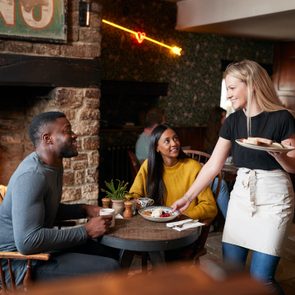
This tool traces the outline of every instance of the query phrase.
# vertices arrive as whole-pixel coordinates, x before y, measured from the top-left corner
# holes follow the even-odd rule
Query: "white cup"
[[[114,227],[115,225],[115,209],[111,208],[101,208],[99,212],[99,215],[103,217],[107,217],[107,216],[112,218],[111,224],[110,227]]]
[[[138,205],[139,209],[140,209],[153,205],[154,201],[153,199],[146,197],[143,197],[136,199],[136,201]]]

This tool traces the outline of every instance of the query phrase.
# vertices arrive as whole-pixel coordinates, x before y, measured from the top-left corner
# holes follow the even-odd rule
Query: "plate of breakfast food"
[[[170,221],[176,218],[179,214],[180,213],[176,211],[174,212],[173,213],[172,208],[164,206],[151,206],[139,210],[138,213],[144,218],[150,221],[161,222],[165,222]]]
[[[287,146],[277,142],[273,142],[272,140],[264,138],[256,137],[247,137],[249,138],[236,139],[236,142],[240,145],[247,148],[258,150],[273,152],[288,152],[295,149],[295,147],[291,146]]]

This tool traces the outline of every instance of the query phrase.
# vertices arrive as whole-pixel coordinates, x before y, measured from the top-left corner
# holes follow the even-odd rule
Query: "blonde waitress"
[[[287,153],[272,153],[246,148],[237,144],[234,140],[251,136],[266,138],[287,145],[295,146],[295,129],[294,118],[289,110],[282,105],[277,96],[270,78],[264,69],[254,61],[245,60],[240,62],[229,65],[224,74],[227,90],[227,97],[236,111],[227,118],[220,132],[220,136],[210,159],[201,171],[189,190],[177,201],[171,206],[175,209],[185,210],[193,200],[221,170],[227,157],[231,150],[235,165],[239,168],[234,188],[231,194],[222,241],[224,260],[245,265],[249,250],[253,250],[250,269],[252,276],[265,282],[276,289],[281,295],[283,292],[274,279],[275,274],[289,226],[293,219],[294,194],[291,181],[288,173],[295,173],[295,150]]]

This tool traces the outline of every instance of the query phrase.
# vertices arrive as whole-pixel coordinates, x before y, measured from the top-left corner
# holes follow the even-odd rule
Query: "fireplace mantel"
[[[100,58],[90,59],[66,58],[62,57],[54,57],[32,56],[28,55],[6,54],[1,53],[0,56],[0,85],[11,86],[15,85],[22,86],[54,87],[97,87],[100,83]]]

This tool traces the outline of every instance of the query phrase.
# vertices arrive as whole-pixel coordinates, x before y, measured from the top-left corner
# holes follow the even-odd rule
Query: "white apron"
[[[234,187],[230,197],[222,241],[228,243],[240,246],[260,252],[276,256],[280,256],[283,248],[283,244],[293,217],[294,201],[294,194],[291,180],[288,174],[282,170],[274,170],[270,171],[262,170],[252,170],[245,168],[239,168]]]

